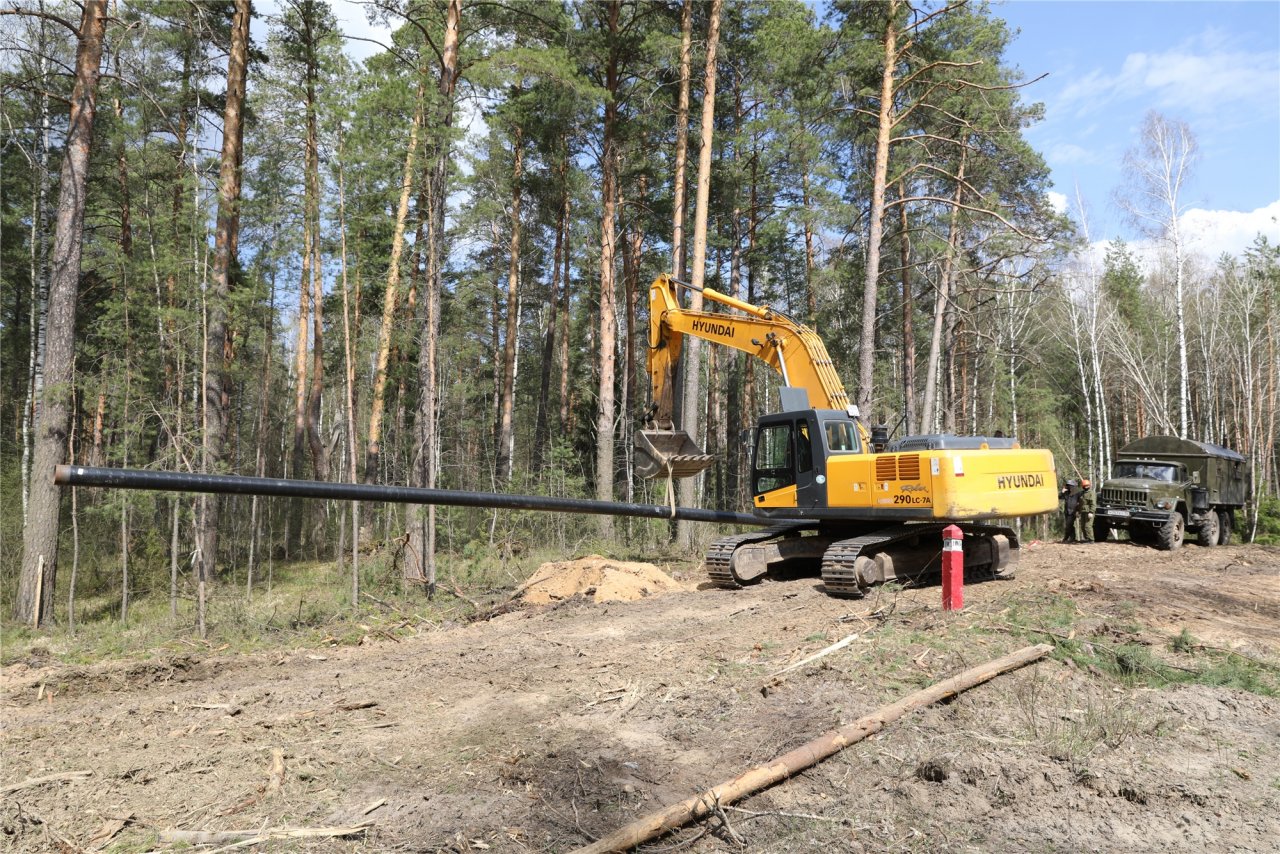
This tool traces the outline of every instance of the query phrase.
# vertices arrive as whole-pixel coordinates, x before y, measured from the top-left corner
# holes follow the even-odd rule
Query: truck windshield
[[[1175,482],[1177,471],[1176,466],[1166,464],[1131,462],[1118,462],[1115,467],[1113,476],[1117,478],[1131,478],[1155,480],[1165,482]]]

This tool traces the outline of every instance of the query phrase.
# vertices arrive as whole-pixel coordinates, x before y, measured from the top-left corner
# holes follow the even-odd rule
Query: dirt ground
[[[1049,632],[1126,636],[1168,657],[1170,640],[1185,629],[1197,642],[1265,662],[1280,662],[1280,550],[1238,545],[1164,553],[1128,544],[1027,545],[1016,578],[966,586],[964,611],[944,615],[937,586],[882,590],[858,602],[828,598],[816,579],[768,582],[739,591],[705,589],[697,570],[673,571],[684,589],[660,590],[655,582],[633,601],[596,602],[594,595],[556,596],[472,624],[422,625],[414,637],[269,655],[184,657],[77,668],[14,663],[3,672],[1,787],[64,772],[91,772],[0,794],[0,851],[174,850],[156,839],[158,831],[369,825],[363,835],[345,839],[289,840],[233,850],[568,852],[638,817],[716,784],[934,681],[1041,639],[1018,631],[1030,619]],[[1200,684],[1157,689],[1134,687],[1055,657],[905,718],[800,775],[645,848],[689,851],[1274,852],[1280,850],[1280,699]],[[853,633],[858,640],[762,691],[777,670]],[[1060,624],[1044,615],[1071,612]]]

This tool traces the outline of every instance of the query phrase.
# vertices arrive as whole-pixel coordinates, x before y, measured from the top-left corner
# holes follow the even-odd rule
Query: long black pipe
[[[66,486],[93,486],[127,489],[311,498],[475,507],[637,517],[766,526],[776,522],[747,514],[704,509],[524,495],[516,495],[392,486],[202,474],[191,474],[135,469],[58,465],[54,475],[55,484]]]

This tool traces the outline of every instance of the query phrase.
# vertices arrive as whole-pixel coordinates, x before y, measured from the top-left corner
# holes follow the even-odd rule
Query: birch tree
[[[1146,235],[1169,249],[1173,256],[1174,301],[1179,378],[1178,411],[1178,436],[1188,438],[1190,397],[1185,308],[1186,248],[1180,220],[1186,209],[1184,195],[1197,155],[1196,139],[1187,123],[1152,112],[1146,114],[1138,143],[1126,153],[1124,160],[1126,181],[1118,196],[1119,202],[1130,218]]]

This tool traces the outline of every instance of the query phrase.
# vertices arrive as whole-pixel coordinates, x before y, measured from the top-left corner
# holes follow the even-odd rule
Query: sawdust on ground
[[[543,563],[517,592],[517,597],[528,604],[548,604],[581,595],[595,602],[632,601],[664,593],[689,590],[653,564],[610,560],[597,554],[578,559]]]

